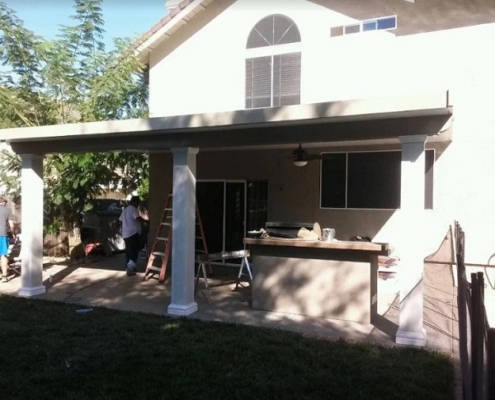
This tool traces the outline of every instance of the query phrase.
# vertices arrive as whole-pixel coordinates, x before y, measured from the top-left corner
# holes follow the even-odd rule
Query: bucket
[[[335,229],[331,228],[324,228],[323,231],[323,241],[330,242],[334,240],[335,236]]]

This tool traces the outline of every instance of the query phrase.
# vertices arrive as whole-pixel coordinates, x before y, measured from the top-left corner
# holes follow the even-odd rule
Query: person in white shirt
[[[140,239],[141,231],[141,224],[144,220],[140,214],[138,209],[140,202],[140,198],[137,196],[133,196],[130,200],[128,206],[123,211],[119,218],[121,225],[122,236],[125,242],[126,262],[126,272],[128,276],[132,276],[136,275],[136,266],[141,243]]]

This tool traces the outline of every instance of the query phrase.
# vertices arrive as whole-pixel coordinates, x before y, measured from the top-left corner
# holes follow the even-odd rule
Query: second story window
[[[274,107],[287,105],[300,104],[301,52],[295,47],[301,40],[299,30],[292,20],[279,14],[266,17],[257,23],[251,31],[247,41],[246,76],[246,108],[253,108]]]

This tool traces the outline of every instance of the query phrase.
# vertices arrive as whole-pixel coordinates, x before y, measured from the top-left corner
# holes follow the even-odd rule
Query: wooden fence
[[[465,234],[458,222],[455,222],[455,233],[458,292],[459,348],[461,367],[463,400],[495,400],[495,329],[488,326],[484,301],[484,273],[480,272],[471,274],[471,282],[467,280],[465,265]]]

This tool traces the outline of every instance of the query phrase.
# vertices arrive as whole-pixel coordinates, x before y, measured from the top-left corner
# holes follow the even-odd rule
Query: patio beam
[[[33,154],[22,154],[21,191],[22,198],[21,203],[22,210],[21,214],[22,231],[21,264],[22,271],[21,278],[21,286],[18,292],[19,296],[29,297],[45,293],[46,289],[42,282],[43,262],[43,155]]]
[[[368,98],[257,109],[249,109],[197,114],[157,117],[142,119],[92,122],[49,126],[3,129],[0,133],[0,140],[8,141],[17,154],[32,153],[52,153],[124,150],[144,151],[166,149],[177,147],[210,148],[274,145],[288,143],[326,142],[396,138],[400,136],[425,134],[432,136],[438,135],[453,113],[448,91]]]
[[[208,149],[216,149],[238,147],[266,146],[283,144],[373,140],[386,139],[396,139],[400,136],[423,134],[436,137],[448,122],[451,115],[445,114],[368,120],[363,117],[357,120],[335,120],[327,118],[294,122],[270,122],[254,125],[209,126],[177,130],[173,129],[153,129],[140,133],[133,132],[125,133],[116,132],[88,137],[83,135],[77,136],[56,137],[46,140],[35,138],[9,142],[17,154],[35,151],[41,151],[45,153],[67,153],[90,151],[134,150],[138,151],[161,150],[177,147],[196,147]]]
[[[198,308],[194,298],[194,274],[195,240],[196,199],[196,156],[198,148],[173,148],[173,185],[172,242],[171,303],[168,307],[168,314],[185,316],[196,312]]]
[[[423,283],[424,257],[421,251],[421,241],[424,231],[422,222],[425,214],[424,210],[425,202],[425,149],[426,135],[416,135],[418,136],[400,137],[402,148],[401,175],[401,207],[400,211],[403,235],[399,240],[399,254],[401,261],[401,267],[399,272],[400,298],[399,328],[396,335],[396,343],[400,344],[418,346],[426,346],[426,334],[423,324]]]

